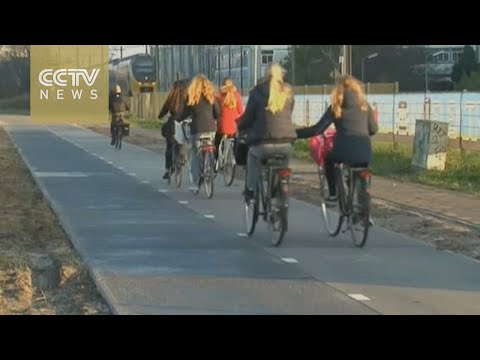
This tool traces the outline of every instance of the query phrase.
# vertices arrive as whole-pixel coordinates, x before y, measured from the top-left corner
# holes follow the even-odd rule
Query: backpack
[[[334,138],[336,134],[336,129],[327,129],[323,134],[310,138],[310,155],[313,161],[319,166],[323,167],[325,163],[325,159],[328,153],[332,151],[334,143]]]
[[[249,147],[246,134],[242,134],[238,136],[235,140],[234,145],[234,151],[235,161],[237,165],[242,166],[246,166],[247,162]]]

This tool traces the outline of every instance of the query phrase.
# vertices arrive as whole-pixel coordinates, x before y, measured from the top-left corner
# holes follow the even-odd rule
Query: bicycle
[[[174,135],[175,142],[173,146],[172,155],[172,166],[169,172],[168,182],[169,186],[171,184],[172,176],[173,174],[175,181],[176,188],[180,188],[182,183],[183,167],[188,161],[184,148],[185,144],[188,143],[188,132],[187,127],[191,122],[191,120],[184,120],[181,124],[175,122],[175,137]]]
[[[198,150],[197,156],[199,157],[199,173],[198,186],[195,192],[194,191],[195,195],[199,193],[202,182],[207,196],[210,200],[213,196],[214,186],[214,172],[215,160],[214,156],[215,148],[213,141],[210,137],[200,137],[198,140],[201,144]]]
[[[220,170],[223,174],[224,182],[226,186],[231,186],[234,180],[236,167],[236,163],[234,153],[234,143],[235,139],[228,136],[224,135],[221,140],[218,150],[218,157],[217,161],[215,165],[215,169],[218,173]]]
[[[264,221],[267,222],[271,236],[272,245],[277,247],[281,244],[288,229],[289,185],[289,181],[291,174],[291,169],[284,167],[286,157],[283,155],[275,155],[263,163],[262,170],[256,184],[254,192],[254,198],[245,202],[245,222],[247,234],[250,238],[253,234],[260,215],[263,216]],[[262,207],[260,213],[260,203]],[[266,183],[263,179],[266,178]]]
[[[118,113],[113,115],[115,116],[114,123],[113,133],[114,137],[114,144],[116,149],[121,150],[122,146],[123,132],[123,126],[122,128],[123,122],[123,114]]]
[[[322,215],[325,226],[330,236],[334,237],[338,235],[345,222],[345,228],[342,233],[350,231],[353,243],[356,247],[360,248],[364,247],[368,238],[369,229],[373,224],[370,218],[370,208],[371,198],[370,193],[371,179],[372,175],[370,169],[363,167],[354,167],[341,163],[335,165],[335,180],[337,189],[339,213],[337,222],[333,220],[332,215],[325,200],[329,193],[324,167],[319,166],[318,171],[320,183],[320,190]],[[357,236],[356,232],[361,232]]]

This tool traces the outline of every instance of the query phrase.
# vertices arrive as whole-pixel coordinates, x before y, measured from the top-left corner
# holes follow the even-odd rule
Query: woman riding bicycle
[[[220,118],[217,124],[217,132],[215,138],[215,148],[216,146],[215,158],[218,159],[218,152],[219,146],[224,135],[225,136],[234,137],[237,132],[237,122],[240,116],[243,112],[243,102],[240,94],[234,84],[232,79],[227,78],[223,80],[223,84],[220,90],[220,94],[216,97],[219,104],[220,104],[221,114]]]
[[[216,122],[220,116],[220,107],[215,97],[215,90],[214,86],[205,75],[198,75],[193,78],[187,91],[187,99],[181,103],[180,108],[175,117],[176,121],[182,121],[190,117],[192,118],[191,129],[192,163],[191,161],[192,182],[195,184],[193,189],[195,192],[198,183],[200,166],[199,161],[198,150],[200,146],[199,140],[205,137],[210,138],[213,143],[215,135],[216,127]]]
[[[360,167],[368,167],[371,161],[372,153],[371,141],[370,137],[376,134],[378,129],[373,110],[367,102],[360,82],[348,75],[344,75],[339,78],[335,88],[332,93],[332,104],[328,108],[317,124],[307,128],[297,129],[297,135],[299,139],[308,138],[321,134],[333,123],[336,129],[336,134],[332,151],[326,157],[325,167],[330,196],[325,200],[330,201],[336,201],[337,197],[334,173],[335,163],[343,163],[351,166]]]
[[[172,154],[175,143],[174,134],[175,130],[174,117],[178,112],[181,105],[185,100],[188,84],[188,80],[179,80],[175,82],[159,114],[158,118],[161,119],[169,113],[170,116],[162,128],[162,134],[166,139],[167,147],[166,145],[165,158],[166,172],[162,179],[168,179],[172,164]]]
[[[294,107],[294,98],[292,88],[284,80],[285,70],[278,64],[272,64],[267,70],[265,78],[251,91],[244,113],[239,120],[238,127],[239,131],[247,130],[249,147],[247,162],[247,172],[246,187],[244,194],[246,200],[253,198],[257,179],[261,172],[263,161],[275,155],[284,155],[287,168],[292,151],[292,143],[297,138],[292,120],[292,115]]]

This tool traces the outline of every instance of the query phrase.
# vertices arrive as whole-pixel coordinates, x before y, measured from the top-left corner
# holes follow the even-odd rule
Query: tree
[[[371,82],[400,82],[401,88],[412,89],[419,88],[421,82],[412,73],[411,66],[423,62],[423,55],[422,48],[417,46],[389,45],[352,45],[352,66],[353,76],[362,79],[362,60],[368,56],[377,53],[377,57],[364,61],[366,81]],[[342,45],[295,45],[294,51],[295,57],[295,85],[316,85],[333,83],[335,75],[341,68],[339,63]],[[288,81],[292,82],[292,49],[283,65],[288,71],[287,77]]]
[[[466,45],[457,63],[453,67],[452,71],[451,78],[455,85],[454,85],[456,90],[466,90],[473,91],[480,90],[480,72],[479,65],[476,60],[476,53],[473,47],[469,45]]]
[[[341,51],[341,45],[292,45],[295,49],[290,49],[289,54],[282,65],[287,69],[287,81],[292,82],[293,77],[292,74],[293,63],[292,58],[292,53],[294,53],[295,59],[295,85],[306,85],[330,83],[333,81],[332,76],[339,68],[339,59]]]
[[[29,58],[30,54],[30,46],[22,45],[0,45],[0,79],[2,79],[0,89],[0,98],[5,98],[12,97],[29,92],[30,86],[30,62]]]

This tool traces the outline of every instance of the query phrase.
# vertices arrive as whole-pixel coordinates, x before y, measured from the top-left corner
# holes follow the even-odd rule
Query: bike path
[[[241,238],[203,213],[181,203],[170,194],[163,192],[162,167],[158,155],[125,143],[122,151],[115,150],[106,138],[76,127],[60,126],[11,126],[7,129],[40,188],[54,209],[77,250],[86,262],[97,285],[116,314],[377,314],[366,305],[316,279],[297,264],[292,264],[269,252],[257,243]]]

